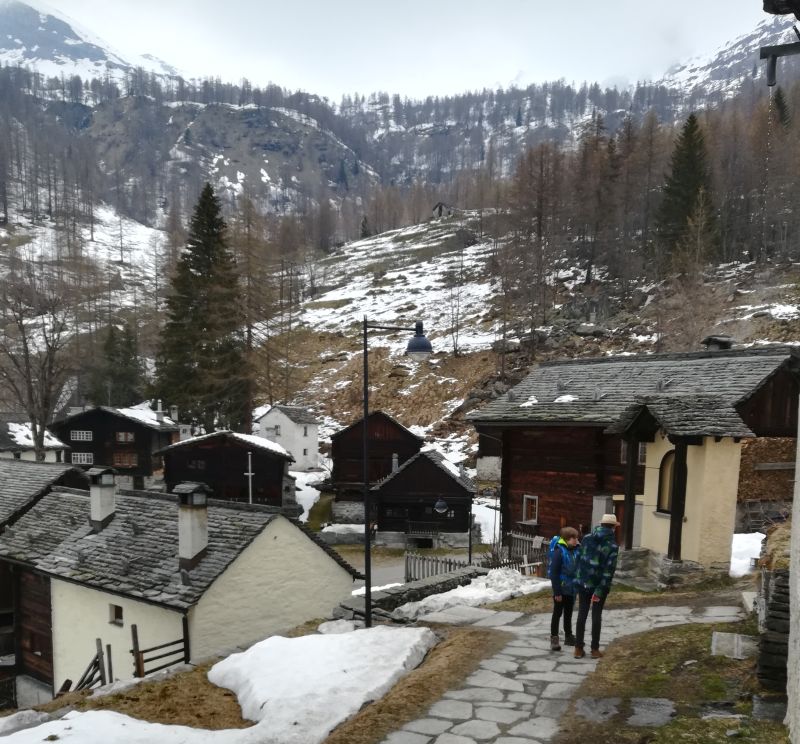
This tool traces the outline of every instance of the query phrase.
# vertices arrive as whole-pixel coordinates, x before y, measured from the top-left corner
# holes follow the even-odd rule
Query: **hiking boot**
[[[574,635],[570,634],[566,634],[565,636],[565,640],[564,645],[569,646],[575,646],[575,639]]]
[[[575,646],[574,653],[574,658],[579,659],[583,658],[586,656],[585,651],[583,647]]]
[[[561,646],[559,640],[559,636],[550,636],[550,647],[551,651],[561,651]]]
[[[598,649],[591,649],[591,658],[594,659],[599,659],[603,658],[604,654],[603,652],[602,652]]]

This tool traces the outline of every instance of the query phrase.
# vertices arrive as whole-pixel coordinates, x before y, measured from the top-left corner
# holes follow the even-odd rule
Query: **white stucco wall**
[[[734,531],[741,445],[726,437],[716,443],[712,437],[705,437],[702,446],[689,446],[687,452],[687,485],[685,519],[683,524],[681,557],[685,560],[695,561],[708,568],[723,568],[729,565],[732,535]],[[675,447],[659,432],[654,442],[647,444],[642,522],[642,546],[663,554],[667,554],[670,523],[670,515],[657,513],[659,470],[664,455]]]
[[[786,723],[790,730],[791,744],[800,744],[800,479],[795,479],[794,487],[790,571],[790,633],[787,668],[788,672],[787,691],[788,702]],[[800,469],[800,434],[797,440],[796,464]]]
[[[36,461],[35,453],[34,450],[28,450],[26,451],[22,451],[19,459],[25,461]],[[55,463],[59,461],[55,450],[46,450],[44,462]],[[14,453],[9,451],[0,452],[0,459],[14,459]],[[64,452],[60,451],[62,455],[61,462],[65,461]]]
[[[318,466],[318,426],[314,424],[296,424],[283,413],[276,409],[272,409],[259,420],[259,435],[282,446],[291,453],[295,460],[291,466],[292,470],[301,471],[308,471]],[[280,434],[276,435],[274,428],[277,424],[280,428]],[[308,435],[303,436],[306,430]],[[308,454],[303,454],[306,449]]]
[[[104,645],[111,644],[114,679],[128,679],[133,677],[131,625],[136,623],[141,647],[145,648],[182,638],[181,613],[52,578],[51,585],[53,628],[54,685],[57,690],[68,677],[75,684],[85,670],[96,650],[96,638],[100,637]],[[122,626],[109,622],[111,604],[123,607],[123,622]]]
[[[276,517],[242,554],[237,558],[209,589],[190,613],[190,634],[193,658],[198,659],[238,646],[246,646],[271,634],[287,630],[310,619],[328,616],[331,610],[352,591],[353,577],[284,517]]]
[[[476,476],[478,481],[501,481],[502,457],[496,456],[483,456],[476,459]]]

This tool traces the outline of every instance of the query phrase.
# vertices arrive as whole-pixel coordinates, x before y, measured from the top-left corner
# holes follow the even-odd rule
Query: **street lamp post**
[[[432,353],[432,345],[423,332],[423,323],[418,320],[413,328],[393,326],[386,326],[370,323],[365,315],[363,322],[363,432],[362,446],[363,468],[363,493],[365,528],[364,536],[365,616],[365,627],[372,627],[371,588],[371,552],[370,548],[371,526],[370,477],[368,457],[369,451],[368,417],[369,411],[368,331],[372,330],[389,331],[413,331],[414,335],[409,341],[405,353],[416,361],[423,361],[429,358]]]

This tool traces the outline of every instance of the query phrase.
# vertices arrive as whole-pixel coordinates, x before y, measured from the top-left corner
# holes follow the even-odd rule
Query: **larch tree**
[[[185,418],[208,432],[220,427],[249,432],[251,412],[248,408],[252,375],[247,360],[243,327],[244,317],[234,258],[226,243],[226,225],[222,217],[220,204],[209,183],[202,190],[192,218],[186,247],[179,258],[167,302],[167,320],[161,334],[158,364],[158,388],[162,398],[170,405],[177,405]]]

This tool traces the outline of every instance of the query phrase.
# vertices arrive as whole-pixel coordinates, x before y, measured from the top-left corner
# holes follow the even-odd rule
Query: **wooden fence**
[[[530,558],[523,555],[516,557],[509,557],[501,553],[488,553],[474,557],[472,564],[463,559],[423,555],[415,552],[405,552],[405,582],[415,581],[439,575],[470,566],[486,568],[509,568],[523,572],[532,565]]]
[[[131,651],[134,658],[134,677],[143,677],[151,673],[162,670],[180,663],[190,663],[190,649],[188,625],[188,619],[184,616],[182,620],[183,634],[182,638],[145,649],[140,648],[138,636],[138,630],[136,624],[131,625],[132,641],[133,647]],[[161,662],[155,666],[149,666],[154,662]]]

